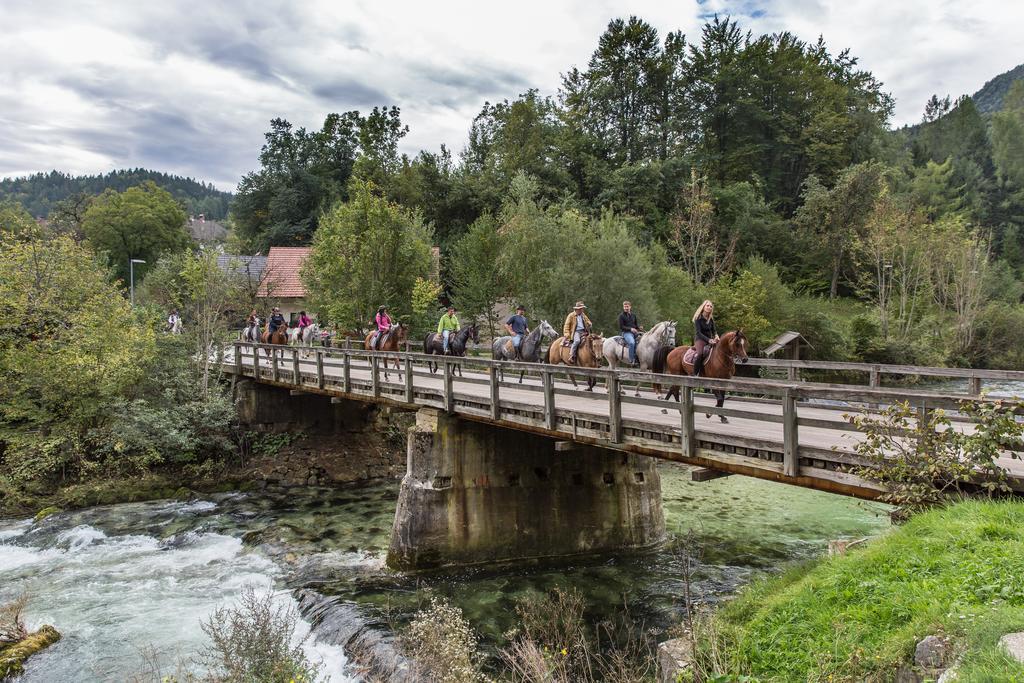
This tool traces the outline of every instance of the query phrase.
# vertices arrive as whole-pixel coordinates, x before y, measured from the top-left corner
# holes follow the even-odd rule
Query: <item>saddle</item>
[[[388,339],[392,333],[390,330],[381,337],[381,332],[377,331],[371,338],[371,347],[378,348],[384,344]],[[378,343],[378,338],[380,339]]]
[[[515,357],[515,347],[511,338],[509,338],[504,345],[505,354],[508,356]]]
[[[685,364],[692,366],[696,360],[696,347],[690,347],[684,354],[682,361]],[[713,345],[707,343],[704,348],[703,357],[704,361],[706,362],[710,356]]]

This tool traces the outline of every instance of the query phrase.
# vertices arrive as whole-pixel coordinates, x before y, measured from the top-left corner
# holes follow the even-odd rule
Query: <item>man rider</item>
[[[288,327],[284,317],[277,306],[272,309],[272,314],[268,322],[268,327],[269,335],[272,336],[279,327]]]
[[[521,346],[523,338],[529,333],[528,322],[525,316],[526,311],[524,306],[521,304],[516,307],[516,313],[510,316],[505,322],[505,328],[512,337],[512,342],[517,360],[521,358]]]
[[[177,309],[173,309],[169,316],[167,320],[167,330],[173,334],[180,323],[180,318]]]
[[[449,305],[446,312],[439,321],[437,329],[437,333],[442,336],[443,350],[443,354],[447,356],[449,349],[449,340],[451,333],[460,330],[460,324],[458,319],[455,314],[455,306]]]
[[[568,315],[563,326],[563,346],[571,343],[570,350],[570,357],[569,361],[572,365],[576,363],[578,349],[583,337],[591,332],[592,324],[590,320],[585,313],[586,305],[581,301],[577,301],[574,306],[573,312]]]
[[[639,324],[636,315],[632,313],[631,302],[627,300],[623,302],[623,312],[619,314],[618,323],[621,335],[629,350],[629,362],[632,366],[637,364],[636,349],[637,344],[636,337],[643,329]]]
[[[371,350],[378,350],[380,344],[383,339],[390,331],[392,322],[385,306],[381,305],[378,309],[375,319],[375,323],[377,328],[377,332],[371,341]]]

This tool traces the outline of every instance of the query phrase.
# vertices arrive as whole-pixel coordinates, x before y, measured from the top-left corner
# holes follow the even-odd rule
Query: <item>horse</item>
[[[288,329],[286,325],[281,325],[271,334],[269,326],[261,333],[260,340],[262,344],[284,345],[287,343],[287,337]],[[268,357],[271,355],[271,350],[265,350]]]
[[[408,338],[408,327],[403,323],[399,322],[384,336],[376,350],[382,352],[393,352],[397,353]],[[373,350],[372,345],[372,341],[376,332],[369,332],[364,339],[364,350]],[[384,376],[387,381],[389,379],[388,368],[388,357],[384,357]],[[399,361],[396,356],[394,359],[395,367],[398,371],[399,381],[402,377]]]
[[[560,336],[551,343],[548,352],[548,363],[554,365],[561,363],[570,366],[594,368],[599,367],[602,356],[602,348],[604,340],[601,335],[592,333],[585,336],[581,341],[577,351],[577,358],[575,364],[569,362],[570,352],[570,347],[563,345],[564,336]],[[588,384],[587,391],[592,391],[598,378],[588,377]],[[569,375],[574,387],[579,388],[574,376]]]
[[[730,379],[735,375],[737,362],[742,364],[748,360],[747,339],[741,329],[725,333],[713,347],[704,365],[702,376],[719,379]],[[665,354],[659,354],[663,359],[656,356],[654,372],[665,372],[678,375],[693,375],[693,362],[686,362],[685,357],[691,346],[680,346]],[[716,400],[716,407],[721,408],[726,397],[725,390],[713,390]],[[674,395],[678,402],[680,398],[680,386],[674,386],[666,393],[665,400]],[[721,423],[728,423],[726,416],[720,415]],[[711,413],[704,413],[709,420]]]
[[[320,326],[315,322],[303,328],[296,327],[289,329],[287,334],[289,346],[303,346],[312,348],[314,340],[318,339],[320,335]],[[307,358],[307,352],[302,355]]]
[[[636,354],[642,371],[649,371],[653,364],[654,356],[658,348],[665,346],[674,347],[676,328],[676,321],[662,321],[653,326],[650,331],[643,334],[637,344]],[[609,363],[610,368],[614,370],[621,364],[628,363],[628,348],[620,334],[605,340],[602,347],[602,354]],[[640,396],[640,384],[638,381],[635,387],[635,396]]]
[[[259,329],[261,321],[259,318],[255,318],[254,323],[243,328],[240,333],[239,339],[244,342],[259,343],[261,334]]]
[[[557,337],[558,333],[546,320],[542,320],[529,334],[525,335],[521,342],[519,358],[522,362],[539,362],[541,353],[541,343],[543,338],[551,339]],[[514,347],[511,346],[512,336],[503,336],[495,339],[492,343],[492,359],[497,360],[517,360]],[[522,383],[526,371],[521,371],[519,383]],[[504,381],[503,368],[500,372],[502,381]]]
[[[449,337],[449,356],[465,357],[468,340],[472,339],[474,343],[480,343],[476,323],[451,333]],[[433,332],[426,335],[423,342],[424,354],[429,355],[443,355],[443,339],[441,334]],[[438,367],[436,363],[428,362],[431,373],[435,373]],[[455,366],[460,378],[462,375],[461,366]]]

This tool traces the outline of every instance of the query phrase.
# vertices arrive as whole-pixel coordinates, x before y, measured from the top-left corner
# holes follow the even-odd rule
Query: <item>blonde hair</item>
[[[702,315],[703,311],[708,304],[714,305],[710,300],[705,300],[697,309],[694,314],[691,321],[695,323],[698,318]]]

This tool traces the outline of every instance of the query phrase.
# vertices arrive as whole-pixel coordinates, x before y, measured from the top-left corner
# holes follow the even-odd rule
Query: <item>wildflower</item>
[[[567,656],[567,650],[566,648],[562,648],[561,651],[562,656]]]

